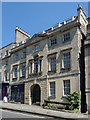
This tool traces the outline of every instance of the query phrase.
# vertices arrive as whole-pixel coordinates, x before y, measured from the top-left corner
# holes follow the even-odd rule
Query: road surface
[[[22,113],[22,112],[10,111],[10,110],[2,110],[0,109],[0,113],[2,113],[2,120],[62,120],[62,119],[58,119],[58,118],[48,117],[48,116],[41,116],[41,115],[36,115],[36,114]],[[63,120],[65,120],[63,119]]]

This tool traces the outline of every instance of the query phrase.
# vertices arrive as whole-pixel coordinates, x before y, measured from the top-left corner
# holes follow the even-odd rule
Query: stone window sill
[[[48,98],[49,100],[54,99],[57,97],[55,96],[49,96]]]
[[[61,68],[61,70],[70,70],[72,68],[69,67],[65,67],[67,68]]]
[[[48,73],[56,73],[56,70],[52,70],[54,71],[48,71]]]
[[[13,81],[16,81],[17,79],[18,78],[13,78]]]
[[[30,76],[37,76],[42,75],[42,72],[37,72],[39,73],[31,73]]]
[[[20,79],[25,78],[25,76],[21,76]]]

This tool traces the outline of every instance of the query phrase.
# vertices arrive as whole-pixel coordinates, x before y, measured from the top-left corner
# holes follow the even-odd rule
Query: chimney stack
[[[27,32],[26,32],[17,26],[16,25],[15,34],[15,43],[17,44],[31,37],[30,36]]]

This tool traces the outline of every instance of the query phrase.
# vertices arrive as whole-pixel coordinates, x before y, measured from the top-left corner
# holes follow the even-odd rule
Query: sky
[[[81,4],[82,8],[86,11],[86,17],[88,17],[88,2],[2,2],[2,47],[7,45],[15,41],[15,30],[16,26],[17,26],[25,31],[30,34],[31,38],[35,33],[37,33],[41,31],[49,29],[49,28],[58,23],[61,23],[68,18],[72,16],[77,16],[77,10],[78,4]]]

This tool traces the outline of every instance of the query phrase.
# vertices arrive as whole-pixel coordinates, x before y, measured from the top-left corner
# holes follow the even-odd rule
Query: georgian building
[[[79,54],[81,51],[81,47],[82,33],[86,36],[87,21],[86,18],[85,14],[81,6],[79,4],[77,11],[77,16],[69,17],[71,18],[67,19],[62,23],[58,23],[47,30],[40,32],[36,34],[31,37],[30,36],[29,34],[25,32],[21,29],[17,27],[16,26],[15,35],[15,45],[14,47],[10,49],[10,59],[9,66],[10,70],[10,74],[9,91],[10,89],[9,96],[9,101],[14,101],[23,103],[31,105],[32,104],[38,104],[42,105],[46,99],[57,101],[65,101],[64,95],[65,96],[69,94],[69,92],[80,91],[80,77],[79,58]]]
[[[3,100],[4,96],[8,97],[9,92],[9,88],[10,76],[10,62],[11,58],[10,60],[10,54],[11,48],[13,48],[15,44],[14,43],[10,43],[12,44],[9,44],[6,46],[0,49],[0,100]]]
[[[85,41],[85,69],[86,77],[85,75],[86,79],[86,91],[87,105],[88,113],[90,113],[90,16],[88,19],[87,33],[87,39]]]

